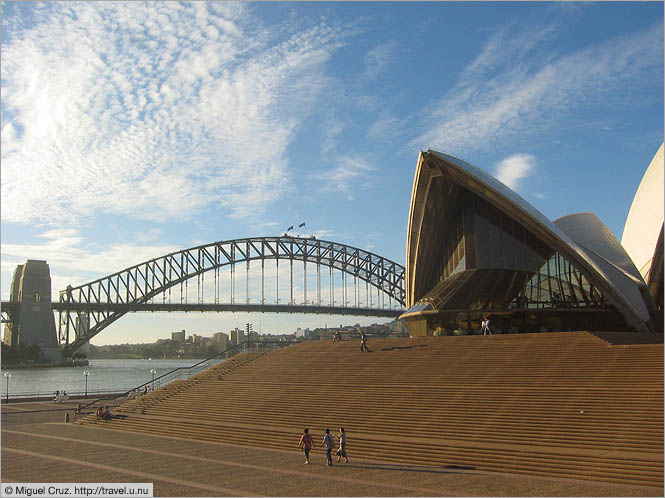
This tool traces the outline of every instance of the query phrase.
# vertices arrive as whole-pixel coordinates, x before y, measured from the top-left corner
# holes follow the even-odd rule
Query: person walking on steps
[[[361,337],[361,339],[360,352],[367,351],[367,352],[371,352],[367,346],[367,336],[364,331],[360,331]]]
[[[348,463],[348,460],[346,452],[346,435],[344,427],[340,427],[340,433],[336,436],[339,441],[339,447],[336,453],[337,457],[337,462],[340,462],[341,458],[344,457],[346,463]]]
[[[326,433],[324,437],[320,446],[324,446],[324,444],[326,448],[327,466],[333,466],[331,453],[333,448],[334,442],[333,436],[330,433],[330,429],[326,427]]]
[[[309,457],[310,451],[313,445],[313,438],[309,433],[308,428],[305,428],[301,436],[298,447],[302,449],[304,453],[305,457],[305,464],[310,464]]]
[[[482,328],[483,334],[484,335],[492,335],[490,322],[489,318],[486,318],[482,323],[481,330]]]

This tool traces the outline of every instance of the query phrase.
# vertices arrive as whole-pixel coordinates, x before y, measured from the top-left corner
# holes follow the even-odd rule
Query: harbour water
[[[56,390],[63,391],[73,395],[85,393],[86,385],[86,378],[84,371],[90,372],[87,378],[87,388],[89,394],[109,392],[122,392],[136,387],[153,379],[152,368],[156,371],[154,375],[158,377],[176,368],[192,366],[202,360],[195,359],[169,360],[91,359],[88,366],[74,367],[22,369],[5,369],[3,373],[11,373],[9,380],[4,376],[0,376],[0,381],[2,385],[2,398],[6,397],[8,384],[10,398],[53,394]]]

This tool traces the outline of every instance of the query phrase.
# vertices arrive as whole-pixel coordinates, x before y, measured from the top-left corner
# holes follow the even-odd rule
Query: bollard
[[[69,413],[65,413],[65,423],[69,423],[70,418],[70,414]]]

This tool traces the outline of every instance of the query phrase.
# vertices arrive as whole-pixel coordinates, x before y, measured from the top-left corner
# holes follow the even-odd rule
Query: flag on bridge
[[[302,223],[298,225],[298,227],[302,227],[305,226],[305,222],[302,222]]]
[[[289,228],[288,226],[287,232],[293,229],[294,227],[292,224]]]

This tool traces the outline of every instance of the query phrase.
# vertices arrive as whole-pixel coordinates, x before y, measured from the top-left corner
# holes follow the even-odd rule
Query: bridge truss
[[[319,313],[396,316],[398,308],[405,306],[404,267],[379,255],[347,245],[316,239],[284,236],[280,237],[259,237],[220,241],[175,252],[133,266],[113,274],[76,287],[69,286],[60,292],[59,303],[53,306],[59,312],[58,333],[60,343],[65,350],[73,351],[128,312],[151,309],[216,311],[247,308],[270,312],[289,312],[300,313],[309,310]],[[256,261],[261,263],[261,285],[260,306],[250,304],[250,263]],[[290,270],[288,304],[280,306],[279,261],[289,261]],[[267,302],[265,263],[273,259],[277,266],[274,303]],[[220,303],[220,269],[230,267],[231,304],[226,307]],[[293,262],[302,262],[304,282],[301,303],[294,300]],[[245,267],[245,302],[239,301],[235,283],[239,265]],[[308,296],[307,263],[316,267],[316,294]],[[197,279],[196,305],[187,304],[189,279]],[[340,303],[335,301],[336,290],[334,269],[341,272],[342,295]],[[210,290],[211,284],[205,285],[205,275],[212,280],[213,303],[204,304],[204,288]],[[322,289],[321,267],[328,268],[328,289]],[[362,289],[357,286],[359,281],[365,284],[365,306],[360,307]],[[348,295],[347,278],[353,278],[353,296]],[[172,290],[180,291],[175,297],[176,303],[172,302]],[[324,302],[326,293],[329,303]]]

